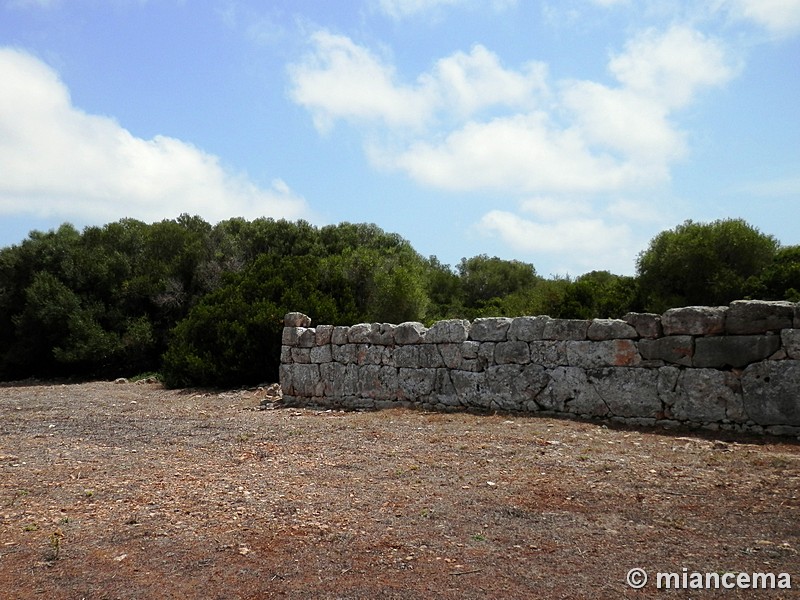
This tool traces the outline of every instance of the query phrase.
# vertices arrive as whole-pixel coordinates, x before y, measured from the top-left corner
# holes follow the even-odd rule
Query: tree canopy
[[[800,300],[800,246],[785,247],[740,219],[701,224],[689,221],[656,236],[638,258],[636,278],[598,270],[575,278],[541,278],[532,264],[482,255],[462,259],[454,268],[418,254],[408,241],[373,224],[342,223],[318,228],[304,221],[228,219],[213,226],[195,215],[149,224],[131,218],[79,231],[69,223],[47,232],[33,231],[20,244],[0,249],[0,380],[34,377],[117,377],[158,370],[170,386],[229,386],[277,379],[283,314],[297,310],[308,313],[316,323],[340,324],[417,321],[429,323],[439,319],[546,314],[563,318],[621,317],[628,311],[657,311],[685,304],[722,304],[741,297]]]

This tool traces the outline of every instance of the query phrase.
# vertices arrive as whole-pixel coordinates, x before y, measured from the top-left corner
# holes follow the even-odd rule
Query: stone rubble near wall
[[[320,325],[312,329],[310,318],[300,313],[286,314],[282,342],[280,381],[285,404],[354,409],[375,409],[399,406],[444,411],[477,409],[597,418],[637,425],[702,427],[709,429],[800,436],[800,304],[786,302],[736,301],[725,307],[688,307],[671,309],[662,315],[630,313],[621,319],[573,320],[542,316],[438,321],[429,328],[419,323],[364,323],[348,326]]]

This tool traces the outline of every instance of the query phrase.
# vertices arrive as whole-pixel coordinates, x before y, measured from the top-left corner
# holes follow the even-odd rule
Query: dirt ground
[[[257,390],[219,392],[163,390],[160,386],[115,383],[0,385],[0,597],[5,598],[103,599],[420,598],[800,598],[800,446],[795,440],[610,428],[601,424],[505,415],[438,414],[401,410],[364,413],[280,408],[257,410],[263,393]],[[684,572],[789,573],[793,590],[666,590],[656,588],[657,572]],[[625,575],[634,567],[644,568],[651,578],[643,590],[628,587]]]

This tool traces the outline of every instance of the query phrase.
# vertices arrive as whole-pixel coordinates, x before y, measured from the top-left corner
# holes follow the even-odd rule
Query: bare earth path
[[[0,385],[0,598],[94,599],[419,598],[800,598],[800,445],[787,439],[709,438],[698,434],[619,430],[596,424],[538,418],[409,412],[345,413],[278,408],[259,412],[259,391],[208,392],[164,390],[156,384]],[[682,571],[694,572],[784,572],[791,573],[793,590],[657,590],[656,571]],[[643,590],[626,586],[626,573],[633,567],[645,568],[652,580]]]

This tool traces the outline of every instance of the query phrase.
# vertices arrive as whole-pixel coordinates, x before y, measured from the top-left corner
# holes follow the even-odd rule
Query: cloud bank
[[[293,218],[307,217],[310,212],[304,200],[277,178],[266,190],[242,176],[226,170],[217,157],[175,138],[160,136],[147,140],[136,137],[111,118],[85,113],[72,104],[68,90],[55,71],[38,59],[22,51],[6,48],[0,50],[0,179],[0,214],[37,216],[96,221],[130,217],[148,220],[172,218],[185,211],[215,221],[235,216],[251,218],[266,216]]]

